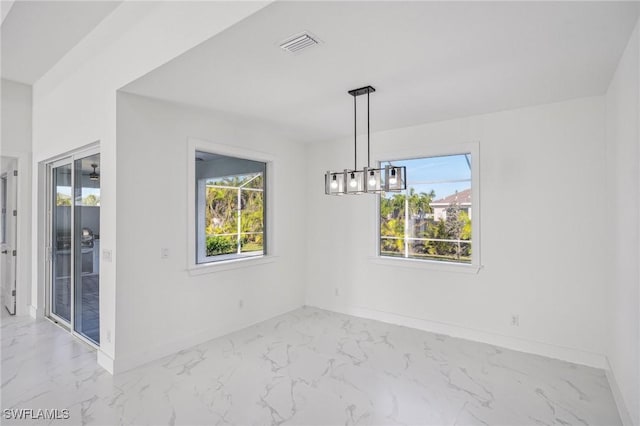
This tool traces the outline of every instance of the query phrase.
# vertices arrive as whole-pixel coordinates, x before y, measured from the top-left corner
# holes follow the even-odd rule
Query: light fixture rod
[[[357,169],[357,106],[356,97],[354,94],[354,170]]]
[[[367,91],[367,155],[368,153],[367,160],[367,167],[370,168],[370,107],[369,98],[370,93],[371,92]]]
[[[370,93],[375,92],[375,88],[371,86],[367,86],[348,91],[348,93],[354,97],[354,170],[357,169],[357,108],[356,97],[362,95],[367,94],[367,149],[368,153],[367,158],[367,166],[370,167],[370,116],[369,97]]]

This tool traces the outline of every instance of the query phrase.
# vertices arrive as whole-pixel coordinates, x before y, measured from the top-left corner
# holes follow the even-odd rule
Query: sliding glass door
[[[51,313],[54,318],[70,325],[71,319],[71,298],[72,264],[72,168],[71,162],[64,160],[53,164],[51,178],[53,189],[53,196],[51,214],[52,243],[51,248],[52,273],[51,286]]]
[[[51,196],[50,201],[50,247],[51,255],[50,304],[49,313],[52,319],[60,322],[82,338],[99,346],[99,282],[100,266],[99,262],[100,244],[100,154],[96,153],[91,155],[86,154],[55,162],[50,165]]]

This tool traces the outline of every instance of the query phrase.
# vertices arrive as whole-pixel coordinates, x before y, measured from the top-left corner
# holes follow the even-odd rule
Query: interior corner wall
[[[16,249],[18,253],[16,269],[16,315],[22,315],[30,313],[31,295],[31,264],[32,254],[31,231],[31,172],[32,150],[32,90],[30,86],[8,80],[1,79],[1,122],[0,155],[18,158],[17,231],[18,238]]]
[[[309,191],[307,215],[313,226],[308,228],[307,304],[401,324],[604,368],[605,316],[603,302],[606,291],[605,226],[610,209],[604,204],[604,97],[589,97],[580,99],[374,133],[371,139],[372,150],[398,153],[393,157],[418,157],[438,144],[447,147],[474,141],[479,142],[480,196],[479,215],[480,241],[482,269],[476,274],[382,264],[376,261],[376,197],[328,197],[324,195],[322,176],[326,170],[339,170],[352,163],[352,139],[309,146],[307,154]],[[520,327],[510,326],[511,314],[519,315]]]
[[[112,252],[112,262],[102,260],[100,282],[100,348],[97,361],[109,371],[113,371],[116,341],[116,275],[118,256],[116,245],[117,222],[116,211],[116,93],[118,89],[149,72],[267,5],[269,2],[151,2],[123,2],[33,86],[33,182],[38,182],[38,191],[33,191],[33,211],[31,225],[35,233],[34,240],[32,270],[32,294],[36,295],[33,302],[41,314],[44,306],[44,275],[42,265],[44,239],[43,218],[40,214],[43,200],[37,193],[44,190],[42,161],[99,141],[101,154],[101,250]]]
[[[625,424],[640,425],[640,212],[640,46],[639,21],[627,46],[608,89],[606,96],[607,185],[604,200],[607,206],[606,223],[608,227],[610,273],[607,280],[608,328],[606,351],[610,366],[610,376],[617,402]]]
[[[304,236],[309,229],[305,214],[305,152],[302,144],[286,140],[269,131],[247,121],[192,107],[164,102],[121,92],[118,96],[117,121],[118,154],[117,216],[118,288],[116,303],[118,342],[116,356],[116,372],[125,370],[300,307],[304,304],[305,245]],[[262,264],[242,263],[236,268],[191,276],[187,270],[188,233],[196,231],[188,226],[187,190],[189,177],[187,171],[188,163],[196,159],[188,157],[188,138],[237,147],[267,154],[273,161],[273,186],[266,189],[273,195],[273,229],[267,230],[275,245],[275,260]],[[168,248],[169,258],[161,259],[161,248]]]

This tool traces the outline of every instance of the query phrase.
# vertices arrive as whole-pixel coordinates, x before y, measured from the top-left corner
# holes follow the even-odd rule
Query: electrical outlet
[[[336,287],[334,290],[334,294],[335,296],[339,296],[339,289]]]
[[[161,259],[167,259],[169,256],[169,249],[167,248],[161,248]]]
[[[103,261],[108,262],[112,262],[112,251],[107,249],[105,249],[102,251],[102,255]]]
[[[241,298],[238,302],[238,308],[241,309],[243,308],[244,304],[243,300]]]
[[[111,331],[109,330],[107,330],[106,335],[107,342],[111,342]]]
[[[515,314],[512,314],[511,317],[511,326],[519,327],[519,315]]]

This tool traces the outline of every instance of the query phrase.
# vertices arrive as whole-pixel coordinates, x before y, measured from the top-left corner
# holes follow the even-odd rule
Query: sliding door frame
[[[74,225],[74,193],[73,189],[74,175],[74,161],[72,157],[68,157],[52,162],[47,165],[47,228],[47,255],[49,268],[48,272],[47,295],[47,312],[49,317],[66,328],[73,330],[74,306],[73,300],[75,271],[74,268]],[[55,279],[54,274],[55,270],[54,265],[54,249],[53,232],[55,228],[53,223],[54,217],[53,211],[55,207],[54,202],[55,191],[53,186],[54,182],[53,173],[55,168],[70,165],[70,187],[71,191],[70,222],[70,238],[69,293],[70,312],[69,321],[61,317],[54,313],[54,293],[53,288]]]
[[[94,348],[99,350],[99,345],[75,330],[75,289],[76,267],[75,210],[76,206],[75,193],[75,161],[93,155],[100,154],[100,147],[95,145],[67,154],[53,158],[45,162],[46,177],[45,182],[46,191],[45,216],[45,251],[46,255],[45,280],[45,317],[71,333],[75,337]],[[53,170],[57,167],[69,164],[71,168],[71,219],[70,278],[70,322],[53,313],[53,284],[54,280],[53,255],[53,232],[54,228],[53,221],[54,194],[53,181]]]

